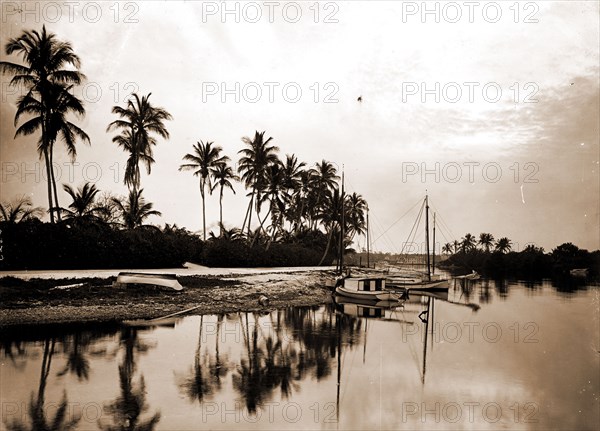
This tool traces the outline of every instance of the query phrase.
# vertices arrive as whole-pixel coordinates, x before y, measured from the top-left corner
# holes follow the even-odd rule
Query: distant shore
[[[330,268],[249,268],[227,269],[198,267],[181,270],[150,270],[144,271],[159,273],[170,272],[178,273],[180,282],[185,288],[179,292],[164,288],[138,285],[116,288],[111,285],[119,271],[43,271],[0,273],[0,330],[18,326],[71,323],[116,322],[124,320],[156,318],[197,306],[190,314],[217,314],[242,311],[264,311],[291,306],[307,306],[324,304],[331,300],[330,292],[326,287],[327,279],[333,277]],[[67,289],[55,288],[76,283],[83,285]],[[268,299],[268,303],[260,305],[259,299],[263,296]]]

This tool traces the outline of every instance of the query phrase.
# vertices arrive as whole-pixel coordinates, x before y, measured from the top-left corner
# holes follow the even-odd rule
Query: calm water
[[[4,332],[1,336],[3,350],[1,371],[2,429],[92,429],[148,430],[231,429],[600,429],[600,391],[599,288],[581,286],[563,291],[547,282],[536,284],[478,281],[451,289],[447,300],[413,297],[402,307],[393,310],[361,307],[351,304],[279,310],[266,314],[247,313],[185,317],[166,327],[134,328],[119,326],[54,328],[33,334]]]

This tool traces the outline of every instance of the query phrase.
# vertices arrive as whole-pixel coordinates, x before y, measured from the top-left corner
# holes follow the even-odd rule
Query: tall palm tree
[[[467,252],[475,248],[476,240],[474,236],[469,233],[467,233],[463,239],[461,241],[461,248],[463,252]]]
[[[277,154],[279,147],[268,144],[274,138],[270,137],[265,140],[264,136],[265,131],[261,132],[256,131],[253,139],[243,136],[242,141],[249,147],[243,149],[238,152],[241,156],[238,165],[238,170],[244,183],[246,188],[251,189],[249,206],[242,226],[242,231],[248,221],[248,233],[250,233],[251,220],[253,204],[256,202],[255,206],[258,217],[262,192],[266,186],[266,170],[269,165],[279,161]]]
[[[132,97],[127,103],[126,107],[113,106],[112,113],[120,116],[121,118],[110,123],[106,131],[120,130],[122,134],[115,136],[112,140],[130,154],[127,163],[125,171],[124,182],[133,192],[137,192],[141,182],[139,165],[142,161],[146,166],[147,175],[151,173],[151,166],[154,161],[152,147],[157,144],[157,139],[151,134],[153,133],[165,139],[169,139],[169,134],[163,122],[172,119],[172,115],[163,108],[153,106],[149,101],[150,94],[140,97],[137,93],[133,93]]]
[[[34,207],[30,198],[26,196],[22,196],[22,197],[12,202],[4,202],[0,203],[0,221],[12,223],[18,223],[27,220],[40,217],[43,213],[43,209],[39,207]]]
[[[344,205],[340,190],[337,188],[331,190],[327,190],[324,196],[317,216],[327,233],[328,237],[326,248],[322,257],[319,263],[321,265],[329,252],[331,245],[331,241],[334,235],[334,231],[339,227],[341,219],[341,215]]]
[[[127,229],[133,229],[142,226],[145,220],[149,217],[154,215],[159,216],[163,215],[159,211],[153,210],[153,204],[149,202],[146,202],[142,195],[143,189],[136,191],[130,191],[127,201],[123,203],[119,199],[113,198],[113,201],[121,213],[123,224]]]
[[[95,204],[96,196],[99,192],[95,184],[87,182],[76,190],[74,190],[69,184],[63,184],[63,189],[70,195],[72,202],[67,209],[62,209],[66,214],[66,218],[72,220],[100,220],[99,215],[106,210],[103,206]]]
[[[481,233],[479,239],[478,244],[482,246],[485,250],[485,251],[489,253],[490,247],[494,245],[494,238],[492,234],[490,233]]]
[[[360,235],[366,232],[366,226],[365,213],[367,209],[367,201],[359,194],[353,193],[350,195],[346,196],[346,208],[345,210],[347,215],[345,217],[346,231],[351,240],[356,234]]]
[[[212,193],[212,187],[211,182],[212,170],[220,164],[224,164],[228,162],[230,158],[221,155],[222,147],[218,146],[213,146],[214,142],[200,142],[193,146],[194,152],[186,154],[183,158],[187,163],[180,166],[178,171],[193,171],[193,175],[199,177],[199,181],[202,204],[203,228],[203,240],[206,240],[205,202],[205,195],[206,185],[209,189],[209,193]]]
[[[232,167],[227,164],[229,163],[223,162],[212,168],[212,176],[215,181],[212,186],[211,191],[212,193],[218,186],[220,189],[220,197],[219,201],[220,207],[220,236],[224,235],[223,234],[223,203],[222,205],[223,197],[223,193],[225,188],[229,188],[235,195],[235,191],[231,182],[231,180],[235,181],[239,181],[239,177],[235,173],[232,168]]]
[[[270,213],[271,216],[271,237],[269,244],[273,241],[277,233],[282,227],[286,206],[285,195],[286,189],[284,167],[282,163],[278,161],[277,163],[273,163],[267,167],[266,178],[266,186],[260,204],[268,200],[269,202],[269,208],[267,213],[262,221],[259,220],[261,227]]]
[[[510,251],[511,251],[512,245],[512,244],[511,240],[506,237],[503,237],[496,241],[495,249],[500,252],[502,253],[506,253]]]
[[[337,174],[337,170],[333,164],[323,159],[321,163],[317,163],[315,167],[311,168],[312,173],[311,176],[311,192],[312,196],[308,198],[311,202],[311,206],[318,212],[322,201],[330,190],[337,189],[340,178]],[[313,222],[316,222],[316,218],[313,216]],[[312,229],[317,228],[313,224]]]
[[[15,136],[32,134],[40,128],[41,136],[38,142],[38,151],[40,158],[44,157],[47,179],[47,189],[51,222],[55,221],[54,213],[59,207],[54,172],[52,168],[54,144],[58,135],[62,136],[72,157],[76,155],[74,143],[77,136],[85,142],[89,142],[89,137],[80,129],[66,119],[67,113],[74,112],[81,115],[85,113],[81,101],[68,92],[75,85],[79,85],[85,77],[80,71],[80,59],[74,52],[70,43],[58,40],[55,34],[47,32],[44,25],[41,32],[35,30],[23,32],[19,37],[10,39],[5,46],[6,55],[20,54],[26,65],[9,62],[0,62],[0,72],[14,75],[9,84],[14,85],[24,85],[28,92],[18,100],[15,124],[23,113],[35,116],[19,128]]]

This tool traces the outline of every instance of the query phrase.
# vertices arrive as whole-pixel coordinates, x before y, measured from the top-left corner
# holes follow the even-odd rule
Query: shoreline
[[[60,278],[21,278],[12,276],[0,279],[0,295],[3,299],[0,305],[0,331],[9,331],[13,328],[58,324],[113,323],[126,320],[153,319],[193,307],[199,307],[181,316],[238,312],[263,312],[293,306],[304,306],[321,305],[331,301],[331,294],[325,283],[332,276],[329,268],[309,269],[279,268],[275,269],[243,268],[239,272],[236,268],[226,275],[187,275],[178,277],[184,289],[178,292],[165,288],[137,285],[130,285],[123,287],[112,287],[115,276],[105,277],[92,277]],[[78,281],[83,282],[83,287],[65,290],[52,288],[57,286],[71,284]],[[268,304],[262,306],[258,301],[261,296],[268,297]],[[156,273],[163,270],[147,270]]]

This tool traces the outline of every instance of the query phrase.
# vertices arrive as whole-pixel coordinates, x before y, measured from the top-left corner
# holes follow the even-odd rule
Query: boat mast
[[[428,217],[429,212],[428,197],[426,194],[425,202],[426,206],[425,217],[425,230],[426,228],[425,237],[426,246],[427,262],[427,273],[428,281],[431,281],[430,263],[429,244],[429,220],[428,222],[429,216]]]
[[[345,204],[344,181],[344,167],[342,173],[341,198],[341,212],[340,233],[339,256],[339,271],[341,275],[343,272],[344,248],[344,239],[345,209]]]
[[[434,274],[435,272],[435,250],[436,242],[435,238],[436,226],[436,214],[434,211],[433,216],[433,235],[432,254],[432,258],[431,273]]]
[[[369,208],[367,203],[366,212],[366,220],[367,230],[366,234],[367,250],[367,268],[370,268],[370,253],[369,234]]]

